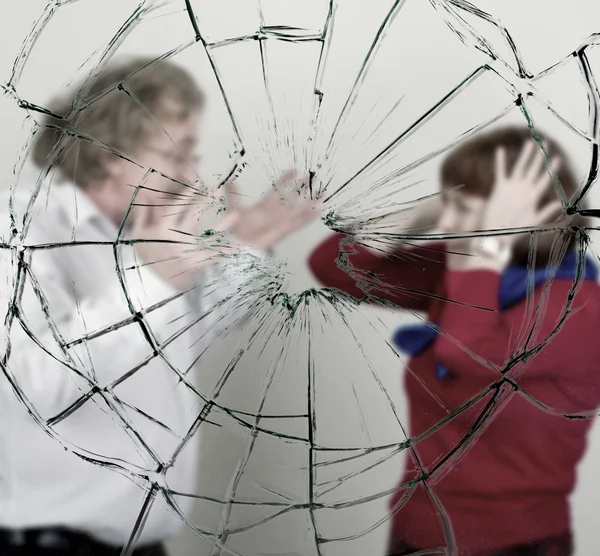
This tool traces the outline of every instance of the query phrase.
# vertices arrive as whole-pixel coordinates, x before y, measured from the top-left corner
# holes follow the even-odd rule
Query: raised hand
[[[180,205],[167,203],[160,206],[139,206],[135,208],[130,237],[135,240],[134,247],[137,255],[145,265],[174,287],[181,290],[186,288],[200,269],[220,254],[233,254],[245,245],[267,252],[284,237],[298,230],[317,218],[319,214],[316,201],[299,196],[292,188],[293,173],[287,173],[280,178],[274,190],[264,195],[258,203],[244,208],[239,205],[240,196],[233,185],[226,186],[225,193],[227,208],[225,216],[215,230],[229,232],[234,240],[207,246],[205,240],[198,242],[198,227],[199,205]]]
[[[239,203],[240,195],[233,183],[225,186],[225,196],[227,204],[226,214],[221,224],[218,228],[229,232],[240,242],[261,250],[268,251],[283,238],[305,226],[317,218],[319,214],[316,200],[305,198],[298,194],[292,187],[294,176],[294,172],[287,172],[280,177],[273,190],[265,194],[257,204],[243,208]]]
[[[540,208],[539,204],[542,198],[548,191],[552,179],[545,167],[545,160],[537,148],[537,144],[532,140],[525,144],[511,172],[507,172],[506,155],[505,150],[501,148],[497,150],[495,164],[495,180],[492,193],[488,200],[482,216],[481,230],[496,230],[506,228],[524,228],[538,226],[549,222],[560,215],[562,206],[558,200],[551,202]],[[502,241],[511,245],[519,238],[517,234],[503,236]],[[556,158],[551,161],[553,169],[557,171],[560,165],[560,159]]]

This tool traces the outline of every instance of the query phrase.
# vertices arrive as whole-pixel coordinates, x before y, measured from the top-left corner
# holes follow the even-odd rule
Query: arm
[[[12,379],[0,378],[0,390],[6,401],[16,400],[13,390],[14,385],[25,395],[41,416],[47,419],[59,413],[85,393],[95,384],[106,386],[152,354],[152,349],[136,320],[75,345],[70,343],[132,317],[121,287],[117,282],[110,284],[101,295],[83,299],[78,303],[56,250],[36,251],[32,259],[32,280],[28,275],[20,300],[16,300],[17,314],[12,323],[10,337],[10,352],[7,362],[7,373]],[[175,291],[147,269],[127,273],[126,284],[136,311],[173,296]],[[164,341],[169,334],[166,326],[186,311],[181,298],[176,298],[158,311],[145,315],[144,319],[159,342]],[[12,279],[16,274],[8,252],[2,254],[2,273],[7,273],[0,286],[0,295],[3,307],[9,307],[14,294]]]
[[[390,254],[378,254],[362,246],[350,243],[350,237],[343,234],[333,234],[323,242],[314,250],[309,259],[309,265],[316,278],[325,286],[343,291],[359,300],[368,296],[383,298],[403,308],[424,311],[428,309],[431,298],[444,271],[445,265],[445,256],[442,245],[438,244],[412,249],[399,249]]]

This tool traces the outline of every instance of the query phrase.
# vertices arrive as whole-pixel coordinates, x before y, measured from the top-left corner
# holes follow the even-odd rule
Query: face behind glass
[[[196,152],[198,141],[199,114],[195,114],[185,120],[160,122],[166,132],[158,131],[135,153],[131,157],[145,167],[141,168],[129,163],[125,163],[121,176],[123,184],[120,202],[122,218],[126,215],[135,187],[141,183],[149,167],[155,170],[145,180],[135,200],[136,204],[162,205],[185,202],[198,187],[198,175],[198,158]]]
[[[461,235],[481,229],[481,218],[487,202],[484,198],[466,194],[458,189],[451,190],[445,190],[442,195],[443,206],[438,223],[438,228],[441,233]],[[469,239],[459,238],[451,242],[452,248],[466,248],[468,244]]]

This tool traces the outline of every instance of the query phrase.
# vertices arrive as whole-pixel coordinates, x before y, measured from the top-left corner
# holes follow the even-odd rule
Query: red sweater
[[[392,534],[414,548],[423,549],[447,544],[444,528],[452,534],[461,555],[472,555],[564,533],[570,526],[568,496],[574,487],[576,466],[584,452],[591,419],[562,415],[587,412],[589,417],[600,404],[600,382],[597,378],[600,344],[596,338],[600,325],[599,287],[593,280],[581,281],[574,289],[573,280],[555,279],[549,289],[539,285],[532,296],[501,312],[497,298],[501,274],[488,270],[452,271],[445,268],[445,255],[440,244],[399,251],[388,256],[377,256],[364,248],[341,241],[345,236],[337,233],[318,246],[309,259],[310,268],[320,282],[359,299],[380,297],[403,308],[426,312],[429,320],[439,324],[441,331],[432,345],[410,361],[404,380],[408,401],[412,447],[403,479],[390,505],[394,513]],[[552,336],[536,355],[511,367],[503,377],[502,370],[511,356],[526,344],[530,349]],[[450,372],[445,380],[436,379],[435,367],[442,363]],[[455,411],[484,391],[490,390],[464,411]],[[428,473],[427,487],[417,478]],[[543,410],[535,400],[555,411]],[[347,267],[339,258],[349,258]]]

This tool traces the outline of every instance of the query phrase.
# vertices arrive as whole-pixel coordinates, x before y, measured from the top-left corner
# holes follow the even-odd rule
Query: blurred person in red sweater
[[[435,226],[443,239],[404,240],[382,235],[378,241],[336,232],[312,252],[309,265],[320,282],[366,302],[389,301],[402,308],[427,315],[420,324],[401,327],[394,335],[394,344],[410,358],[404,381],[409,404],[410,436],[407,467],[390,505],[393,520],[388,554],[396,556],[447,546],[429,554],[457,554],[464,556],[567,556],[573,553],[568,497],[575,486],[576,467],[584,452],[595,409],[600,405],[600,384],[596,375],[600,349],[593,336],[600,325],[600,293],[597,283],[597,269],[586,253],[585,221],[581,216],[567,217],[556,191],[563,190],[566,201],[572,200],[578,186],[562,149],[550,138],[541,138],[547,156],[527,128],[502,128],[463,143],[448,156],[441,168],[442,191],[423,203],[407,224],[399,214],[388,216],[396,223],[395,234],[419,234]],[[544,233],[508,232],[548,225]]]

